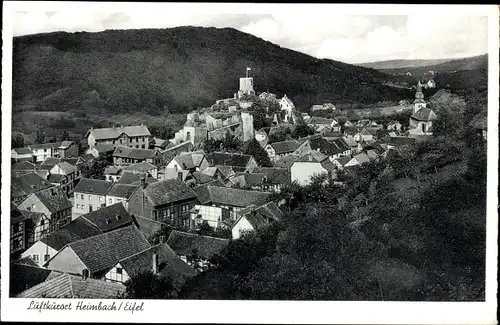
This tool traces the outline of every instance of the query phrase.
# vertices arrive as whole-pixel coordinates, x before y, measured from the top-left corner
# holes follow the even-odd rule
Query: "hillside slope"
[[[55,33],[31,35],[14,38],[13,61],[13,89],[14,111],[26,109],[45,111],[78,111],[103,114],[138,112],[157,114],[168,108],[171,112],[185,112],[197,107],[211,105],[216,99],[231,97],[238,89],[238,78],[243,75],[247,66],[251,67],[257,92],[270,91],[281,95],[286,94],[294,100],[298,106],[308,108],[313,103],[329,101],[358,102],[372,103],[384,100],[398,100],[412,96],[407,90],[394,88],[382,85],[382,81],[389,81],[395,78],[378,71],[330,60],[322,60],[284,48],[250,35],[228,28],[223,29],[191,27],[180,27],[171,29],[139,30],[112,30],[96,33]]]
[[[370,62],[358,64],[358,65],[363,67],[381,70],[384,69],[410,68],[420,67],[425,66],[434,65],[444,63],[453,59],[443,59],[427,60],[421,59],[419,60],[391,60]]]

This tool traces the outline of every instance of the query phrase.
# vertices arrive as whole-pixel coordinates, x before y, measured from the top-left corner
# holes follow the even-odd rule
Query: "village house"
[[[91,147],[86,150],[86,154],[89,154],[96,158],[100,156],[108,156],[112,155],[114,151],[116,146],[110,143],[101,143],[103,144],[98,144],[93,147]]]
[[[44,266],[49,269],[81,276],[85,278],[104,279],[106,274],[121,260],[145,250],[151,246],[144,236],[135,225],[131,225],[108,232],[72,242],[65,246],[46,262]]]
[[[335,158],[332,162],[338,170],[344,170],[345,165],[351,160],[351,157],[349,156],[343,156],[341,157]]]
[[[11,202],[17,205],[26,198],[27,198],[29,194],[37,192],[54,186],[45,179],[35,173],[31,172],[32,173],[23,174],[19,176],[11,178]]]
[[[77,185],[74,190],[73,219],[77,218],[77,217],[88,213],[106,206],[106,195],[113,184],[104,180],[82,178]]]
[[[83,163],[84,161],[83,159],[79,157],[71,158],[62,158],[48,157],[39,165],[39,169],[41,170],[45,170],[49,171],[55,166],[60,163],[65,162],[66,162],[74,166],[75,166],[80,163]]]
[[[31,288],[45,281],[47,281],[62,274],[61,272],[54,271],[39,267],[33,262],[31,258],[25,258],[10,262],[10,270],[9,297],[15,297],[22,292]]]
[[[140,185],[123,184],[119,183],[114,183],[109,190],[106,195],[106,205],[109,206],[113,205],[117,203],[122,203],[127,210],[128,208],[129,200],[134,192]]]
[[[67,224],[71,221],[71,202],[67,197],[66,193],[60,187],[53,187],[46,189],[31,194],[23,201],[18,205],[18,209],[43,214],[46,218],[43,218],[39,219],[39,224],[35,226],[34,233],[35,234],[34,241],[38,240],[37,236],[37,232],[41,235],[45,235],[57,230]],[[45,221],[47,219],[49,224],[47,229]]]
[[[24,148],[13,148],[11,151],[11,159],[15,162],[19,162],[26,161],[31,162],[36,161],[35,157],[32,150],[31,149],[27,147],[22,147]]]
[[[314,175],[327,174],[331,177],[335,167],[328,157],[324,154],[320,152],[316,151],[312,151],[301,156],[295,161],[291,167],[291,176],[292,182],[297,181],[301,185],[306,185],[310,183],[311,179]]]
[[[284,141],[271,143],[266,145],[264,149],[265,149],[268,155],[269,159],[274,163],[277,159],[278,160],[284,156],[292,153],[298,148],[299,144],[299,142],[295,140],[291,140],[289,141]]]
[[[293,119],[293,111],[295,110],[295,106],[294,104],[289,97],[285,94],[279,102],[280,108],[283,111],[285,111],[285,118],[284,122],[287,123],[291,123]]]
[[[166,242],[179,257],[185,262],[199,272],[202,272],[206,270],[212,265],[210,261],[212,257],[222,251],[229,244],[229,239],[218,238],[173,230],[170,234]]]
[[[270,202],[266,204],[259,207],[253,205],[248,207],[242,211],[238,212],[238,216],[236,220],[231,227],[232,235],[233,240],[241,238],[245,233],[253,232],[268,225],[273,222],[278,220],[283,216],[281,211],[274,202]]]
[[[252,172],[253,173],[238,172],[226,181],[226,187],[232,187],[246,189],[257,190],[262,191],[264,186],[264,182],[266,175],[262,173],[258,173]]]
[[[112,144],[114,147],[121,146],[140,149],[146,149],[150,147],[151,138],[151,134],[147,127],[141,124],[140,126],[124,126],[108,128],[100,128],[96,129],[92,128],[85,134],[85,138],[87,138],[89,148],[93,148],[100,144]]]
[[[123,170],[124,169],[123,166],[116,166],[110,165],[112,166],[107,166],[104,171],[105,179],[106,181],[111,182],[115,182],[119,181],[120,178]]]
[[[151,221],[157,222],[176,227],[190,227],[190,210],[196,203],[197,196],[195,192],[184,183],[176,179],[169,179],[147,185],[144,180],[142,185],[136,189],[129,200],[129,211],[136,216],[140,225],[145,224],[151,225]]]
[[[394,131],[401,131],[402,127],[402,125],[399,121],[395,120],[391,120],[387,125],[387,130]]]
[[[220,228],[222,226],[222,222],[227,219],[230,219],[230,215],[229,210],[221,207],[200,204],[196,204],[190,211],[191,227],[193,229],[197,229],[204,223],[208,224],[211,228],[216,229]]]
[[[437,118],[436,114],[430,109],[425,107],[419,109],[410,117],[409,126],[409,133],[416,135],[432,135],[432,129],[433,123]]]
[[[365,141],[369,140],[373,140],[374,138],[373,134],[372,134],[365,128],[363,128],[360,132],[355,135],[354,136],[354,140],[357,142]]]
[[[32,245],[38,240],[43,237],[49,234],[50,223],[50,219],[43,213],[27,211],[28,210],[18,210],[26,217],[26,228],[25,232],[26,240],[26,247],[30,247]]]
[[[257,167],[252,173],[260,173],[265,175],[263,182],[262,190],[272,192],[280,192],[282,188],[286,186],[291,184],[291,172],[289,168],[271,167]]]
[[[203,151],[197,151],[195,152],[183,153],[175,157],[166,165],[165,170],[165,178],[167,179],[178,178],[180,172],[182,176],[181,176],[180,180],[184,181],[186,178],[183,172],[187,175],[192,173],[196,171],[201,171],[210,166],[205,155]]]
[[[312,116],[308,121],[307,124],[311,127],[318,132],[322,130],[324,128],[328,128],[335,132],[340,132],[340,126],[338,122],[334,119],[330,119],[316,116]]]
[[[203,205],[220,207],[229,211],[230,218],[235,220],[237,212],[253,204],[259,206],[271,201],[271,193],[238,189],[210,185],[205,187],[197,187],[194,189],[198,196],[198,201]],[[204,219],[203,215],[201,219]]]
[[[359,166],[366,163],[370,162],[371,159],[370,158],[367,154],[363,152],[353,157],[348,163],[344,165],[344,168],[356,166]]]
[[[304,142],[292,153],[299,157],[312,152],[320,152],[330,158],[330,160],[341,156],[350,155],[352,150],[342,138],[331,141],[327,141],[326,139],[321,136],[317,135],[313,135],[305,139],[300,139]]]
[[[108,282],[100,280],[86,278],[81,275],[77,275],[62,273],[54,275],[54,277],[47,277],[47,280],[20,293],[15,297],[20,298],[41,298],[48,299],[52,298],[81,299],[114,299],[120,294],[126,293],[126,286],[120,283]]]
[[[323,103],[325,104],[314,105],[311,107],[311,111],[313,112],[318,111],[335,111],[336,109],[336,107],[331,103]]]
[[[147,173],[152,176],[152,177],[157,179],[158,177],[158,167],[148,162],[142,162],[140,163],[135,164],[127,166],[126,166],[122,169],[125,171],[131,171],[143,173]]]
[[[173,282],[175,288],[180,288],[187,279],[196,275],[197,273],[192,267],[178,257],[174,251],[165,243],[161,243],[130,256],[126,257],[118,262],[105,276],[105,280],[108,281],[124,283],[133,276],[141,272],[150,271],[157,275],[170,278]]]
[[[146,162],[157,165],[161,162],[162,157],[159,151],[154,149],[140,149],[128,147],[117,147],[113,153],[113,164],[116,165],[134,164],[142,162]]]
[[[51,156],[55,158],[77,158],[79,154],[79,150],[77,145],[72,141],[61,141],[63,142],[55,143],[51,143],[52,149],[52,154]]]
[[[152,145],[153,149],[164,150],[174,146],[174,144],[168,140],[158,138],[154,137],[152,142],[153,146]],[[151,149],[151,146],[150,147]]]
[[[18,254],[22,252],[26,249],[27,238],[26,237],[26,227],[27,217],[24,215],[11,203],[10,220],[10,254],[14,255]]]
[[[144,178],[146,183],[149,184],[159,181],[157,179],[153,178],[150,174],[146,172],[128,171],[122,171],[122,173],[119,179],[116,183],[121,184],[140,185],[141,183],[141,179]]]
[[[393,149],[405,146],[407,146],[415,144],[416,142],[415,138],[408,137],[402,136],[395,136],[393,137],[389,136],[382,139],[382,140],[386,145],[388,150],[389,149]]]
[[[52,157],[52,146],[49,142],[44,144],[36,144],[28,145],[28,147],[32,152],[32,153],[35,158],[35,162],[43,162],[46,158],[51,157]]]
[[[208,162],[211,167],[216,166],[228,166],[232,167],[234,171],[241,171],[245,172],[254,170],[252,169],[258,166],[258,165],[253,156],[239,153],[215,152],[213,152],[205,155]]]
[[[78,168],[67,162],[63,161],[55,165],[49,172],[50,174],[48,178],[48,182],[59,184],[64,191],[69,195],[69,194],[73,193],[75,181],[81,178],[80,172]]]

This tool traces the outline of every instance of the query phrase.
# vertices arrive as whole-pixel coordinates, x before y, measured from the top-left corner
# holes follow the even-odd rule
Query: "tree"
[[[311,135],[312,135],[315,133],[313,129],[303,122],[297,124],[291,134],[291,137],[296,139],[299,138],[305,137]]]
[[[23,134],[19,133],[12,133],[11,144],[11,148],[19,148],[24,147],[24,139]]]
[[[100,179],[104,180],[105,178],[104,171],[106,167],[110,164],[108,157],[100,155],[89,163],[82,163],[78,165],[82,174],[84,178]]]
[[[139,272],[133,275],[124,283],[126,287],[125,295],[121,298],[132,299],[169,299],[177,297],[176,291],[171,279],[154,273],[150,270],[145,271]]]
[[[263,167],[270,167],[273,165],[272,164],[267,153],[261,146],[258,141],[254,138],[250,140],[246,143],[246,144],[244,152],[245,154],[253,156],[258,164]]]
[[[43,126],[38,126],[36,130],[35,139],[35,143],[39,144],[41,143],[45,143],[46,139],[46,134],[44,130]]]
[[[70,136],[68,132],[67,131],[63,131],[61,135],[61,141],[66,141],[70,140]]]

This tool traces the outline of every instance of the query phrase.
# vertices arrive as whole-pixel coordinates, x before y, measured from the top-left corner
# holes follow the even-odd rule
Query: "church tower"
[[[426,107],[426,103],[424,99],[424,96],[422,92],[422,85],[419,80],[417,86],[417,90],[415,96],[414,106],[414,110],[413,113],[416,113],[419,109],[424,108]]]

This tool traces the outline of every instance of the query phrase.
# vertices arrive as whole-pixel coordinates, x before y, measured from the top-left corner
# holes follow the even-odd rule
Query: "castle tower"
[[[253,116],[251,113],[247,112],[241,112],[242,125],[243,133],[243,140],[244,142],[254,138],[254,131]]]
[[[415,95],[414,108],[413,114],[414,113],[416,113],[420,108],[424,108],[426,107],[426,103],[424,99],[424,96],[422,92],[422,85],[419,80],[417,86],[417,90]]]
[[[248,70],[249,72],[250,68],[247,68],[246,75],[246,77],[241,77],[239,80],[239,84],[238,99],[239,97],[240,99],[243,94],[248,94],[255,95],[255,92],[253,86],[253,77],[249,77],[248,74]]]

